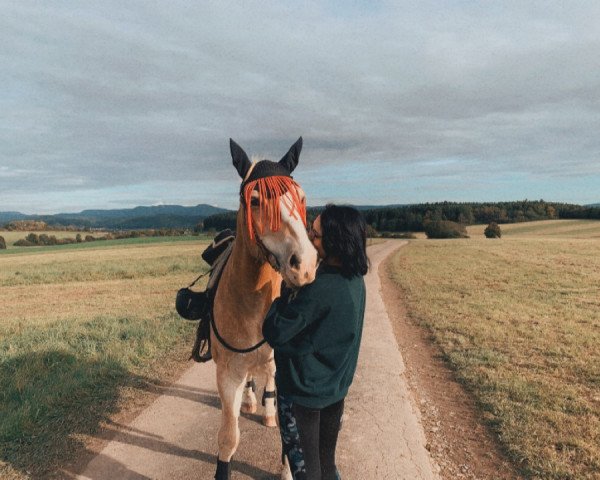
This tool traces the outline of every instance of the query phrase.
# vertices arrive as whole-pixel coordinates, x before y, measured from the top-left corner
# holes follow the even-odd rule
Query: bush
[[[39,243],[39,239],[38,235],[34,233],[31,233],[26,236],[25,240],[31,244],[36,245],[40,244]]]
[[[500,227],[497,223],[493,222],[491,222],[486,228],[484,231],[484,235],[488,238],[501,238],[501,231]]]
[[[379,235],[376,229],[370,225],[368,224],[367,223],[366,229],[366,233],[368,238],[375,238],[379,236]]]
[[[19,240],[18,240],[12,245],[17,246],[21,246],[25,247],[36,246],[37,244],[38,243],[33,243],[26,239],[21,239]]]
[[[0,238],[0,249],[7,249],[5,240],[1,235]]]
[[[425,232],[428,238],[433,239],[462,238],[469,238],[465,226],[455,222],[444,220],[437,220],[435,221],[431,221],[425,224]]]
[[[52,235],[42,234],[40,234],[38,238],[38,242],[40,245],[44,245],[48,246],[49,245],[56,245],[58,242],[56,236]]]

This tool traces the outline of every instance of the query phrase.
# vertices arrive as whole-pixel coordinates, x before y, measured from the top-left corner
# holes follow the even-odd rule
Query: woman
[[[294,480],[332,480],[340,478],[335,465],[335,451],[345,398],[355,372],[362,332],[365,304],[365,285],[363,277],[367,272],[369,263],[366,253],[366,224],[361,214],[353,207],[328,205],[312,225],[309,236],[322,260],[314,282],[294,292],[286,288],[282,288],[282,295],[275,300],[268,313],[263,326],[264,337],[274,350],[277,370],[278,411],[284,454],[288,457]]]

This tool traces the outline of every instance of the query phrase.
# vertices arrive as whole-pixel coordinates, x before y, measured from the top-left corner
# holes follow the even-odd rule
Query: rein
[[[251,347],[243,349],[239,349],[228,344],[219,333],[216,326],[214,319],[214,315],[210,315],[212,329],[215,336],[221,344],[223,346],[227,349],[233,352],[238,353],[244,354],[245,353],[249,353],[261,347],[266,341],[264,338],[258,342],[258,343]]]

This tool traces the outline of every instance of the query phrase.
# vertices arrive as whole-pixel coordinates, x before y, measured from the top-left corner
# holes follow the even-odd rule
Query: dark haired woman
[[[264,322],[263,333],[266,340],[274,348],[277,371],[278,410],[284,454],[288,457],[294,480],[334,480],[340,478],[335,465],[335,451],[345,398],[355,372],[362,332],[365,306],[365,285],[363,277],[367,272],[369,263],[366,253],[366,224],[361,214],[353,207],[329,205],[313,223],[309,236],[322,260],[314,282],[294,292],[284,288],[281,296],[273,303]]]

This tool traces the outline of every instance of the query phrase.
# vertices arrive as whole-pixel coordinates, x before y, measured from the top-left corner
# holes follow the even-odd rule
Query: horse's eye
[[[260,203],[258,198],[251,198],[251,203],[250,201],[251,206],[259,206]]]

